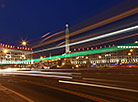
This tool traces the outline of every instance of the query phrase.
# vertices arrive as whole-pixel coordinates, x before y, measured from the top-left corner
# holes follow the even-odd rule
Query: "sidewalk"
[[[0,83],[0,102],[28,102],[26,100],[19,96],[14,93],[14,91],[12,92],[13,91],[8,91],[10,90],[5,87],[1,85],[3,84]]]

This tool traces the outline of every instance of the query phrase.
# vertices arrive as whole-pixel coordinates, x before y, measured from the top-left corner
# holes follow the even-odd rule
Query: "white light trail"
[[[69,44],[69,46],[71,46],[79,44],[88,42],[100,39],[112,36],[117,35],[123,33],[130,32],[128,31],[138,30],[138,25],[131,27],[120,30],[113,32],[102,35],[91,38],[84,40],[72,43]],[[65,45],[61,45],[63,46],[54,47],[46,49],[35,51],[32,53],[39,53],[40,52],[52,50],[65,47]]]
[[[65,76],[61,75],[63,76],[57,75],[53,75],[55,74],[51,75],[39,74],[35,74],[31,73],[33,74],[29,73],[23,73],[9,72],[3,72],[5,73],[0,73],[0,74],[9,75],[19,75],[32,76],[37,77],[35,76],[44,77],[58,78],[68,79],[72,79],[72,77],[70,76]]]
[[[138,93],[138,90],[132,89],[123,88],[111,86],[102,85],[94,84],[85,83],[79,82],[69,81],[59,80],[60,83],[64,83],[73,84],[80,85],[89,86],[96,87],[105,88],[112,89],[125,91],[134,92]]]
[[[78,75],[79,73],[79,75],[82,73],[70,72],[48,72],[34,71],[16,71],[20,69],[18,68],[14,69],[16,68],[12,69],[14,68],[7,68],[9,69],[1,70],[0,69],[0,74],[9,75],[20,75],[33,76],[48,77],[59,78],[68,79],[72,79],[72,75]]]
[[[52,74],[57,75],[71,75],[76,74],[80,74],[82,73],[70,72],[47,72],[35,71],[13,71],[19,73],[24,73],[33,74],[31,73],[36,74],[51,74],[54,75]],[[19,70],[19,69],[18,68],[18,70]]]

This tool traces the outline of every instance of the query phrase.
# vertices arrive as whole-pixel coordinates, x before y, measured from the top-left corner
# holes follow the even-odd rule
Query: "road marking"
[[[4,86],[0,86],[2,87],[6,90],[7,90],[17,95],[22,98],[28,102],[36,102],[23,95],[19,93],[8,88]]]
[[[34,82],[26,80],[19,79],[15,78],[17,80],[28,83],[38,85],[44,87],[49,88],[60,91],[71,94],[84,98],[95,101],[100,102],[110,102],[110,101],[100,98],[96,97],[86,94],[78,92],[68,90],[56,87],[51,86],[44,84],[36,82]]]
[[[138,93],[138,90],[130,89],[117,87],[109,86],[102,85],[92,84],[79,82],[67,81],[59,80],[60,83],[66,83],[71,84],[82,85],[95,87],[99,87],[104,88],[113,89],[125,91],[134,92]]]

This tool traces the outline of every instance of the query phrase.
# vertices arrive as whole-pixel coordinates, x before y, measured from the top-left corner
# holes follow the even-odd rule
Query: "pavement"
[[[9,89],[6,87],[0,84],[0,102],[25,102],[26,101],[26,97],[23,96],[16,92],[11,90],[12,89]],[[31,102],[31,101],[30,100],[30,102]]]
[[[138,71],[134,67],[134,71],[133,69],[124,70],[119,72],[119,71],[104,70],[100,71],[94,70],[96,71],[87,71],[89,70],[81,71],[50,71],[49,72],[43,71],[10,71],[2,72],[0,78],[0,102],[67,102],[119,102],[138,102],[138,86],[137,88],[138,82]]]

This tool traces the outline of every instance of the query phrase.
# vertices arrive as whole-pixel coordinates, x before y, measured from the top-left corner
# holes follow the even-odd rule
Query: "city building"
[[[68,67],[77,68],[83,68],[100,67],[108,67],[129,66],[133,66],[137,67],[138,65],[138,46],[119,46],[121,45],[116,46],[113,44],[114,45],[110,45],[106,46],[107,45],[91,48],[83,48],[73,49],[70,54],[72,53],[76,54],[82,51],[96,52],[96,48],[98,52],[103,49],[103,52],[104,53],[99,53],[97,52],[96,54],[91,54],[85,55],[85,54],[80,56],[65,58],[60,58],[48,60],[42,60],[41,62],[42,64],[42,61],[45,66],[49,66],[51,68],[65,68],[65,63],[66,65],[67,60],[70,60],[70,67],[68,64]],[[131,48],[115,50],[113,50],[109,52],[107,51],[109,47],[110,51],[113,48],[119,48],[117,47],[121,48],[120,47],[124,48],[125,47],[131,47]],[[108,48],[105,50],[102,48]]]
[[[79,56],[72,58],[72,64],[78,64],[80,66],[84,66],[84,65],[89,67],[100,66],[110,66],[125,65],[137,65],[138,61],[138,49],[136,48],[132,49],[128,49],[117,51],[115,51],[104,53],[95,54],[91,55],[83,56]]]
[[[32,60],[32,48],[22,47],[17,47],[10,45],[0,43],[0,64],[1,68],[10,67],[8,66],[13,67],[22,68],[31,67],[31,66],[33,63],[33,61],[29,62],[23,62],[16,64],[14,64],[14,62],[19,61],[28,60]],[[7,63],[8,64],[3,64],[3,63]]]

